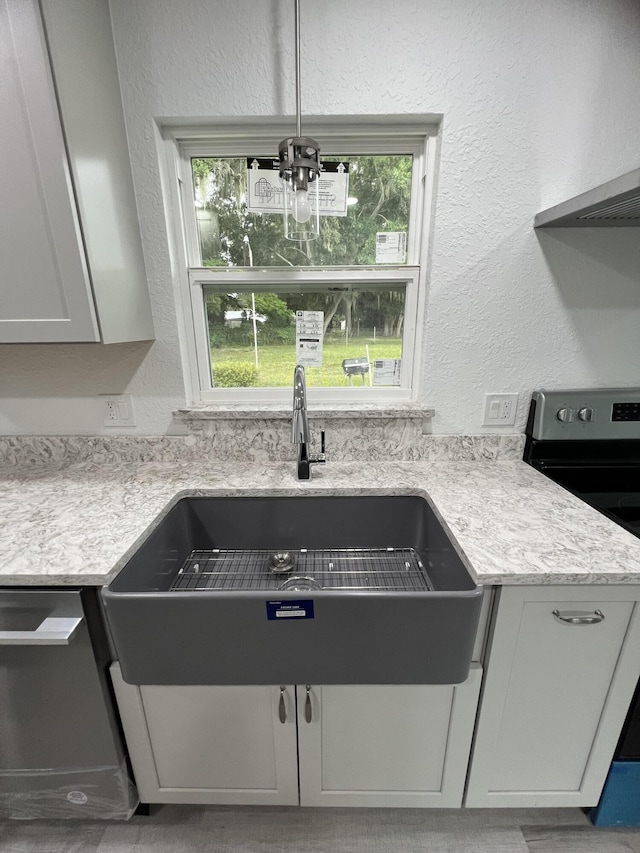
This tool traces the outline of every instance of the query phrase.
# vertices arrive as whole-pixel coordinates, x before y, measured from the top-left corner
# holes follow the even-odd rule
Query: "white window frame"
[[[216,123],[215,127],[164,127],[163,133],[167,156],[165,162],[172,192],[168,201],[173,210],[175,267],[184,322],[186,360],[189,368],[192,404],[201,406],[234,405],[265,405],[280,408],[290,404],[291,388],[212,388],[209,341],[203,286],[214,285],[230,293],[239,287],[271,292],[279,286],[326,286],[332,283],[361,287],[406,286],[401,387],[381,387],[307,388],[309,401],[340,408],[354,404],[375,410],[397,404],[419,404],[423,337],[425,317],[427,273],[434,193],[439,117],[395,117],[305,119],[303,133],[321,140],[321,149],[329,153],[382,155],[411,154],[413,158],[410,217],[406,265],[307,267],[202,267],[193,195],[191,158],[260,156],[277,151],[279,141],[291,131],[291,122],[271,119]]]

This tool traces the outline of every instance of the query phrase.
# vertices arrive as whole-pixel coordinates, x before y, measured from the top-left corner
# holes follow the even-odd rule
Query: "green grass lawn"
[[[370,360],[401,357],[402,343],[400,338],[377,338],[375,344],[372,337],[351,338],[348,344],[343,340],[325,339],[323,350],[323,366],[319,368],[306,368],[306,378],[308,387],[340,387],[349,385],[349,381],[342,369],[342,360],[346,358],[366,357],[368,344]],[[293,373],[296,362],[295,348],[291,346],[275,345],[258,345],[258,386],[267,387],[286,387],[292,384]],[[243,363],[255,366],[255,356],[253,346],[216,348],[212,350],[212,365],[224,363]],[[362,385],[362,378],[358,376],[353,379],[353,385]],[[367,385],[370,379],[365,377]]]

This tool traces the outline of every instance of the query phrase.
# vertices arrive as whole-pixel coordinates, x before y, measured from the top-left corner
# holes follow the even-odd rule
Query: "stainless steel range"
[[[618,389],[535,391],[532,397],[527,427],[524,460],[634,534],[640,537],[640,388]]]

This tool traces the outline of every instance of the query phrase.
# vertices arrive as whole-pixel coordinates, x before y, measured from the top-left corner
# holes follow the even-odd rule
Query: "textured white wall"
[[[640,242],[637,229],[564,231],[535,235],[532,226],[534,213],[638,166],[640,123],[640,4],[635,0],[402,0],[390,4],[381,0],[302,0],[302,111],[311,115],[352,114],[444,113],[444,123],[426,332],[424,402],[436,409],[434,432],[478,434],[485,391],[519,391],[521,428],[529,392],[537,386],[640,385]],[[134,394],[140,433],[160,433],[172,429],[170,411],[185,404],[178,322],[159,173],[154,120],[170,117],[289,115],[295,111],[293,71],[293,1],[284,0],[111,0],[111,10],[158,341],[151,347],[0,347],[2,412],[0,432],[100,432],[101,418],[89,394],[128,390]]]

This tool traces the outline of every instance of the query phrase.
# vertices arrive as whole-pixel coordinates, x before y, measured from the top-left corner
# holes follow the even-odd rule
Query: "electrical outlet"
[[[496,394],[485,394],[485,400],[483,426],[510,426],[515,424],[518,397],[518,393],[498,393]]]
[[[104,419],[103,423],[105,427],[136,427],[132,395],[128,394],[120,394],[118,395],[100,395],[103,402]]]

